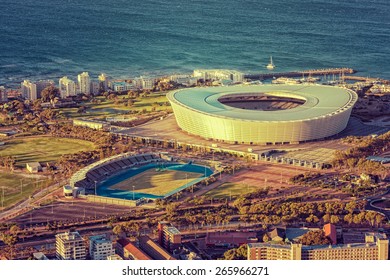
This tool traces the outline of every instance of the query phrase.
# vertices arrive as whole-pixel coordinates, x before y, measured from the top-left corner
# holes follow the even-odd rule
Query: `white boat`
[[[265,67],[269,70],[273,70],[275,67],[274,63],[273,65],[272,55],[270,58],[270,63]]]
[[[271,81],[272,84],[289,84],[287,85],[299,84],[301,83],[300,80],[293,79],[291,78],[284,77],[280,77]]]

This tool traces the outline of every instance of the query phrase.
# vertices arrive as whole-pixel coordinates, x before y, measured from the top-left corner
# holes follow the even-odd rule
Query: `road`
[[[19,215],[26,212],[30,211],[34,206],[32,205],[38,204],[44,198],[51,195],[53,192],[57,191],[60,187],[60,186],[64,185],[67,181],[63,180],[63,181],[58,182],[46,188],[41,190],[37,193],[34,195],[33,199],[29,198],[14,206],[7,210],[0,213],[0,222],[6,221],[11,218]]]

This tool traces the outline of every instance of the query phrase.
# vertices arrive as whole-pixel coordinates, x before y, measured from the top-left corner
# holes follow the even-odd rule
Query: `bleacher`
[[[81,187],[86,189],[93,190],[95,186],[95,182],[98,182],[123,170],[123,169],[130,168],[134,166],[145,165],[154,162],[159,161],[163,161],[159,155],[155,154],[131,155],[129,153],[120,155],[115,156],[102,160],[84,168],[73,175],[70,181],[71,186],[76,187]]]

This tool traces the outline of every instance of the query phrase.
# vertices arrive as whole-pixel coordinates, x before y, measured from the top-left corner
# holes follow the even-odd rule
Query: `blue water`
[[[196,68],[227,68],[241,70],[245,72],[266,72],[265,66],[272,54],[278,71],[347,66],[357,69],[364,76],[390,78],[390,64],[388,60],[390,53],[390,6],[388,0],[188,0],[103,0],[0,0],[0,84],[15,84],[26,78],[34,80],[44,78],[56,78],[66,75],[74,77],[82,71],[89,71],[94,77],[101,72],[117,77],[132,77],[140,75],[157,75],[183,72],[187,73]]]
[[[121,173],[111,177],[97,185],[97,194],[101,196],[126,199],[135,200],[142,198],[163,198],[171,195],[185,188],[201,181],[208,176],[212,175],[213,171],[207,167],[191,164],[165,163],[152,163],[147,165],[138,167],[131,168]],[[112,186],[118,183],[128,179],[134,176],[152,168],[162,168],[170,170],[174,170],[178,171],[199,173],[203,175],[203,176],[188,182],[188,186],[187,184],[176,189],[168,193],[161,194],[160,196],[143,193],[136,192],[111,189]],[[135,187],[137,184],[135,181],[134,183]],[[128,188],[131,189],[131,184]]]

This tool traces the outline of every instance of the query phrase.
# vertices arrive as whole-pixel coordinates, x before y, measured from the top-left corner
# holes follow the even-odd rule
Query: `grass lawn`
[[[255,191],[259,189],[259,187],[254,186],[250,186],[246,184],[236,183],[232,183],[228,182],[221,185],[211,190],[204,195],[207,197],[211,198],[216,198],[220,199],[221,198],[225,199],[230,197],[233,199],[241,195],[242,194],[250,193]]]
[[[111,187],[111,189],[127,190],[132,191],[132,186],[135,186],[134,190],[140,193],[144,193],[161,196],[170,192],[180,187],[193,180],[202,176],[202,174],[191,172],[176,171],[172,170],[157,171],[154,169],[150,169],[117,184]]]
[[[75,153],[81,151],[85,151],[94,149],[94,144],[91,142],[82,140],[65,138],[45,137],[28,137],[26,138],[19,138],[7,141],[5,145],[0,147],[0,156],[14,156],[16,159],[16,166],[24,168],[27,162],[47,162],[57,160],[61,155]]]
[[[164,105],[168,100],[164,94],[153,94],[142,98],[140,97],[134,100],[134,104],[130,107],[123,104],[115,104],[113,100],[107,100],[105,97],[99,96],[97,98],[101,103],[93,103],[87,102],[82,105],[89,107],[89,109],[87,109],[87,113],[77,113],[78,108],[65,108],[59,110],[62,114],[69,118],[88,117],[105,117],[112,116],[120,114],[125,114],[131,110],[136,110],[141,111],[144,109],[150,112],[155,105],[157,111],[164,111],[172,107]],[[125,95],[119,95],[118,98],[120,101],[124,97],[128,97]]]
[[[20,174],[14,173],[4,172],[0,172],[0,203],[3,198],[3,188],[4,190],[4,208],[12,205],[19,201],[29,197],[33,194],[35,190],[39,189],[46,186],[46,182],[41,179],[29,178]],[[0,207],[1,209],[1,202]]]

